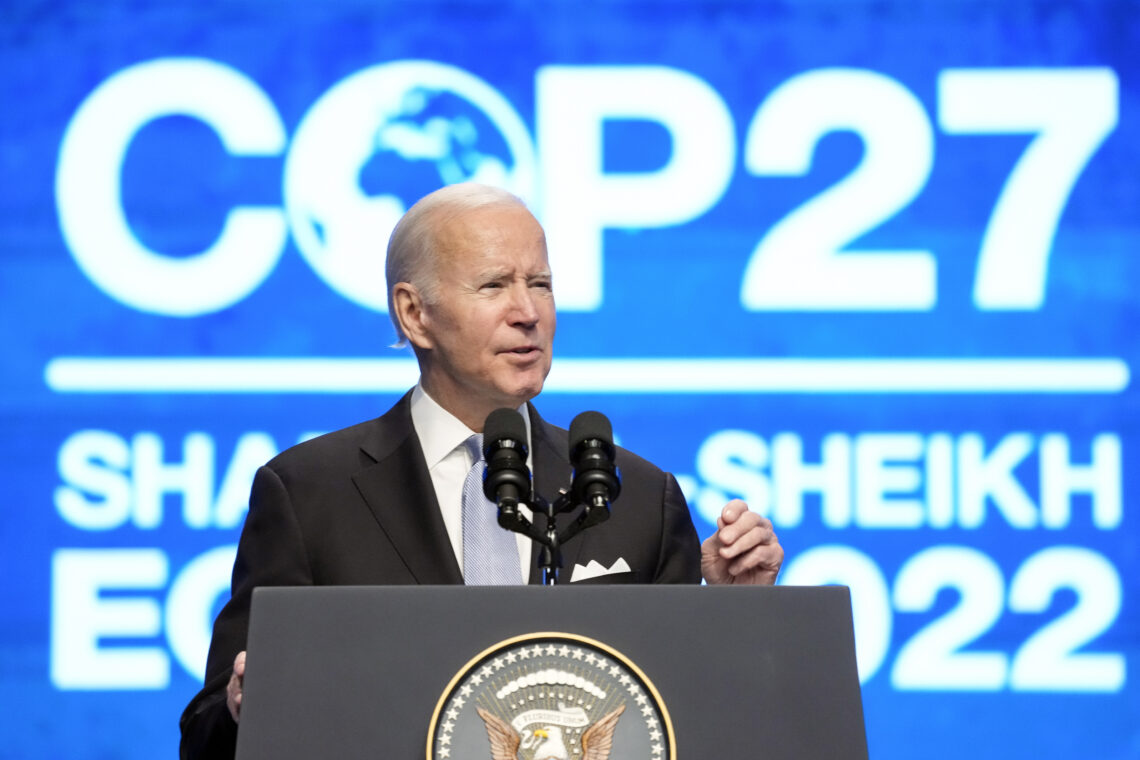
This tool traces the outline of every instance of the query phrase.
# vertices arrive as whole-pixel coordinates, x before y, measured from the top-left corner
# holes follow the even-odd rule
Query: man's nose
[[[532,326],[539,321],[539,315],[534,294],[526,284],[517,284],[512,286],[509,321],[513,324]]]

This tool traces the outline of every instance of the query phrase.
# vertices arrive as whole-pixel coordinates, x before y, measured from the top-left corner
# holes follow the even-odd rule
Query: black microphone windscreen
[[[491,444],[506,439],[513,440],[525,447],[527,438],[525,423],[521,415],[516,409],[500,408],[489,414],[485,421],[483,432],[484,450],[485,456]]]
[[[596,411],[587,411],[579,414],[572,420],[569,430],[569,445],[572,453],[586,440],[598,439],[612,446],[612,425],[606,416]]]

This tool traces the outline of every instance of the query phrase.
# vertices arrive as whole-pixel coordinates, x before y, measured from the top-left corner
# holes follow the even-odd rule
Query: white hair
[[[438,300],[439,277],[436,269],[437,255],[435,233],[450,219],[462,213],[475,209],[497,206],[527,206],[519,197],[501,188],[475,183],[461,183],[444,187],[429,194],[418,201],[407,211],[394,228],[388,243],[386,259],[386,272],[389,315],[397,335],[396,347],[407,346],[407,338],[402,329],[394,309],[393,288],[397,283],[406,282],[414,286],[427,304],[435,304]]]

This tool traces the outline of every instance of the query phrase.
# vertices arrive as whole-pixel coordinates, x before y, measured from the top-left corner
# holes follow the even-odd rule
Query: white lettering
[[[795,527],[803,520],[803,501],[805,493],[816,492],[821,495],[823,523],[828,527],[837,529],[849,526],[852,519],[851,494],[851,441],[847,435],[835,433],[825,437],[821,446],[821,463],[814,465],[804,462],[802,441],[798,435],[787,433],[775,435],[772,443],[773,455],[773,477],[776,494],[772,521],[780,526]]]
[[[1122,500],[1121,443],[1117,435],[1099,434],[1092,443],[1092,462],[1086,466],[1071,464],[1069,457],[1069,440],[1065,435],[1051,434],[1042,438],[1040,471],[1041,483],[1041,508],[1043,524],[1049,528],[1062,529],[1071,523],[1071,496],[1077,493],[1089,493],[1092,498],[1092,522],[1098,528],[1105,530],[1117,528],[1122,521]]]
[[[898,498],[897,494],[915,494],[921,485],[921,474],[917,466],[902,463],[917,463],[923,454],[924,444],[922,437],[917,434],[871,434],[857,436],[855,446],[855,465],[857,473],[855,495],[855,518],[858,525],[864,528],[919,528],[924,522],[923,501],[913,498]]]
[[[698,498],[697,507],[699,512],[709,523],[715,524],[728,498],[720,489],[744,499],[754,511],[767,515],[770,509],[771,495],[770,483],[761,471],[768,466],[768,446],[760,436],[745,431],[725,430],[708,437],[697,453],[697,469],[699,476],[717,488],[703,490]]]
[[[1010,173],[995,204],[982,241],[974,289],[974,303],[981,309],[1040,309],[1044,302],[1050,252],[1063,210],[1077,180],[1101,144],[1116,127],[1119,119],[1119,80],[1110,68],[1075,68],[946,69],[938,77],[939,123],[946,134],[1036,134]]]
[[[62,484],[56,487],[53,501],[60,516],[79,530],[102,531],[122,528],[130,522],[138,529],[153,530],[164,524],[164,506],[170,497],[181,498],[181,518],[184,525],[193,529],[231,529],[241,524],[247,511],[250,488],[257,469],[279,452],[273,438],[264,432],[247,432],[238,438],[215,497],[215,473],[220,466],[214,437],[202,432],[189,433],[181,441],[181,461],[166,461],[166,443],[156,432],[137,432],[129,441],[111,431],[83,430],[69,436],[58,453],[58,470]]]
[[[100,639],[114,637],[142,639],[161,635],[161,610],[156,599],[136,595],[102,599],[100,593],[107,590],[154,591],[167,582],[168,569],[166,555],[157,549],[86,550],[61,549],[54,553],[52,563],[51,678],[56,688],[78,690],[101,689],[163,689],[170,681],[169,656],[159,646],[101,646]]]
[[[131,230],[121,202],[121,167],[131,142],[141,128],[161,116],[182,115],[201,120],[216,131],[225,149],[232,155],[269,156],[281,154],[287,142],[284,127],[272,101],[257,84],[233,68],[206,59],[174,58],[146,62],[121,70],[97,87],[80,106],[63,136],[56,178],[56,197],[62,232],[73,257],[88,278],[112,297],[140,311],[177,316],[193,316],[214,312],[237,303],[255,289],[273,270],[285,244],[287,228],[280,208],[243,206],[231,209],[219,238],[209,249],[191,257],[167,257],[144,247]]]
[[[163,494],[168,493],[182,494],[183,500],[183,519],[190,528],[207,528],[210,524],[212,488],[214,481],[214,442],[206,433],[190,433],[183,441],[183,462],[165,464],[162,439],[152,433],[139,433],[132,440],[134,471],[134,520],[137,527],[144,529],[158,528],[162,521]]]
[[[95,430],[74,432],[65,442],[59,451],[58,466],[60,477],[67,485],[58,486],[54,493],[56,509],[65,520],[75,527],[88,531],[110,530],[120,527],[128,520],[130,513],[130,482],[126,472],[129,468],[130,452],[122,438],[111,433]]]
[[[817,145],[825,136],[838,131],[852,131],[863,142],[863,158],[851,173],[777,222],[758,244],[744,274],[740,301],[749,310],[932,310],[936,301],[936,261],[929,250],[851,250],[849,246],[902,210],[920,193],[928,180],[935,153],[932,127],[920,100],[895,80],[873,71],[845,68],[811,70],[793,77],[772,92],[758,108],[745,139],[745,167],[757,176],[801,176],[810,172]]]
[[[948,528],[953,524],[954,514],[954,503],[953,458],[954,454],[953,441],[949,435],[939,433],[929,436],[927,443],[925,467],[927,509],[930,528]]]
[[[704,80],[678,69],[644,66],[544,66],[537,72],[536,117],[540,159],[542,216],[550,247],[550,259],[556,278],[559,309],[578,311],[596,310],[603,301],[603,230],[608,227],[662,227],[692,220],[716,204],[725,192],[734,170],[736,145],[732,116],[722,98]],[[604,173],[602,129],[606,120],[643,119],[661,124],[671,135],[673,150],[667,165],[652,172]]]
[[[1011,526],[1021,529],[1035,528],[1038,522],[1036,508],[1014,475],[1014,469],[1033,451],[1033,438],[1026,434],[1012,434],[1005,436],[987,456],[984,451],[984,441],[979,434],[966,434],[958,442],[959,486],[960,501],[959,510],[959,522],[962,528],[979,528],[985,520],[988,499],[1000,511]]]
[[[1122,522],[1122,458],[1120,436],[1104,432],[1094,437],[1089,464],[1070,462],[1070,440],[1062,433],[1045,434],[1039,441],[1024,432],[1005,435],[989,452],[980,434],[868,433],[852,437],[838,432],[823,436],[818,463],[805,462],[803,438],[793,433],[778,433],[769,440],[753,432],[731,429],[713,433],[698,449],[696,463],[697,478],[688,479],[686,491],[699,515],[713,524],[727,499],[738,495],[780,527],[797,527],[803,522],[805,497],[818,496],[823,526],[839,530],[854,524],[863,529],[982,529],[992,511],[1016,529],[1065,529],[1072,521],[1072,500],[1087,495],[1091,504],[1091,523],[1102,530],[1116,529]],[[1023,478],[1032,477],[1034,463],[1040,477],[1040,505],[1031,498]]]
[[[958,592],[958,602],[951,610],[913,636],[899,651],[891,675],[891,682],[896,689],[997,691],[1004,686],[1008,670],[1008,657],[1001,651],[961,651],[998,621],[1002,613],[1004,581],[999,567],[988,555],[968,547],[942,545],[928,548],[908,560],[899,569],[894,588],[894,608],[900,612],[923,613],[932,609],[942,589],[951,588]]]

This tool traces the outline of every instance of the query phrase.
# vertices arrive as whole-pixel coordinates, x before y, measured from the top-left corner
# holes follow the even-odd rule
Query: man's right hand
[[[228,709],[235,723],[239,721],[242,697],[242,691],[246,657],[246,650],[237,654],[234,661],[232,674],[226,688]]]

